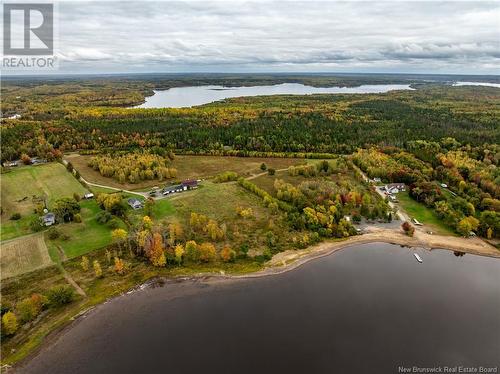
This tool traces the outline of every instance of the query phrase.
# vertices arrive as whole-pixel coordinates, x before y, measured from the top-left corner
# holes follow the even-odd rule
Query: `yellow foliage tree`
[[[163,239],[160,233],[154,233],[153,238],[151,249],[149,254],[149,258],[151,262],[154,266],[163,267],[166,265],[166,259],[164,251],[163,240]]]
[[[168,240],[170,245],[173,246],[176,242],[177,241],[181,240],[184,234],[184,231],[182,227],[179,223],[175,222],[176,223],[171,223],[169,226],[169,240]]]
[[[16,315],[13,312],[9,311],[2,316],[1,324],[2,326],[2,330],[3,334],[8,335],[12,335],[17,331],[18,327],[18,323]]]
[[[176,262],[180,265],[182,262],[183,257],[184,253],[184,248],[181,244],[177,244],[174,251]]]
[[[81,260],[81,266],[84,272],[88,271],[89,267],[89,261],[87,257],[85,256],[83,256]]]
[[[96,277],[98,278],[102,277],[102,270],[100,264],[98,260],[94,260],[93,263],[94,272]]]
[[[120,258],[116,257],[114,259],[114,271],[118,274],[123,275],[125,272],[125,266],[124,262]]]

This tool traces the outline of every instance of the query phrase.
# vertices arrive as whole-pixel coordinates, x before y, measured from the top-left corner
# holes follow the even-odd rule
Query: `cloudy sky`
[[[58,3],[60,72],[275,72],[411,72],[434,73],[497,73],[500,65],[500,2],[433,2],[429,1],[413,2],[337,2],[333,1],[313,2],[280,1],[238,2],[193,2],[142,1],[130,2],[71,2]]]

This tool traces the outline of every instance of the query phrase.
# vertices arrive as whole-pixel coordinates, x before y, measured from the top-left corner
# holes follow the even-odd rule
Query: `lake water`
[[[302,84],[292,83],[286,83],[277,85],[263,86],[239,87],[228,87],[211,85],[203,86],[183,87],[173,88],[166,90],[154,91],[154,95],[146,98],[144,103],[135,108],[175,108],[190,107],[209,103],[229,98],[268,95],[297,95],[320,94],[338,94],[342,93],[346,94],[363,93],[382,93],[394,90],[405,90],[412,89],[407,85],[398,84],[378,85],[363,85],[356,87],[330,87],[326,88],[307,86]]]
[[[374,243],[353,246],[308,263],[295,270],[279,275],[260,278],[224,281],[195,281],[169,282],[161,287],[144,289],[115,299],[96,308],[20,369],[20,373],[72,373],[315,373],[398,373],[398,366],[500,366],[500,260],[470,255],[456,257],[451,251],[437,250],[431,251],[417,250],[423,259],[422,265],[415,260],[412,250],[393,245]]]
[[[478,82],[457,82],[452,85],[457,86],[480,86],[493,87],[500,88],[500,83],[479,82]]]

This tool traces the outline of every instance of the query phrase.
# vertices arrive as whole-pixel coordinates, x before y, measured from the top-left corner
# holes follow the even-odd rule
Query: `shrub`
[[[81,200],[81,196],[77,193],[75,193],[77,192],[73,193],[73,199],[77,202],[79,202]]]
[[[74,297],[74,289],[68,286],[61,285],[59,286],[55,286],[50,289],[48,293],[48,299],[51,306],[55,307],[59,307],[69,303],[73,301]]]
[[[203,244],[199,245],[200,259],[203,262],[209,262],[215,259],[216,257],[216,251],[215,246],[211,243],[201,243]]]
[[[71,238],[70,235],[69,235],[65,233],[61,235],[61,239],[64,241],[67,241]]]
[[[107,222],[107,226],[111,229],[115,230],[116,229],[120,226],[118,219],[114,218],[113,218]]]
[[[268,175],[275,175],[276,170],[272,168],[269,168],[268,171]]]
[[[10,220],[19,220],[21,218],[21,214],[17,212],[15,213],[13,213],[10,218]]]
[[[225,262],[231,262],[235,260],[236,255],[235,251],[231,249],[227,244],[222,250],[220,253],[221,259]]]
[[[267,167],[265,163],[262,163],[260,167],[261,170],[264,171],[268,168]]]
[[[32,294],[32,296],[21,301],[17,306],[17,310],[20,316],[21,323],[25,323],[28,322],[36,318],[47,304],[47,298],[39,294]]]
[[[60,237],[60,232],[56,228],[52,227],[47,231],[47,236],[50,240],[54,240]]]
[[[43,226],[41,225],[39,217],[32,217],[30,221],[30,229],[34,232],[38,232],[42,230],[43,228]]]
[[[104,224],[108,222],[113,218],[111,213],[110,213],[107,211],[101,211],[96,215],[96,219],[98,223]]]
[[[117,274],[121,275],[125,274],[126,268],[125,269],[125,264],[121,258],[115,257],[114,260],[114,270]]]
[[[80,223],[82,222],[82,218],[80,214],[78,213],[74,215],[74,222],[76,223]]]
[[[401,226],[403,230],[406,234],[407,235],[411,237],[414,235],[415,229],[408,221],[405,221]]]
[[[2,316],[1,324],[2,328],[2,334],[7,336],[15,334],[18,328],[18,324],[16,315],[13,312],[9,311]]]

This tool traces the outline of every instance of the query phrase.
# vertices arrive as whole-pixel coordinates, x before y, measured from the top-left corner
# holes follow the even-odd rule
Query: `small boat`
[[[423,262],[421,257],[416,253],[414,253],[414,255],[418,262],[421,263]]]

